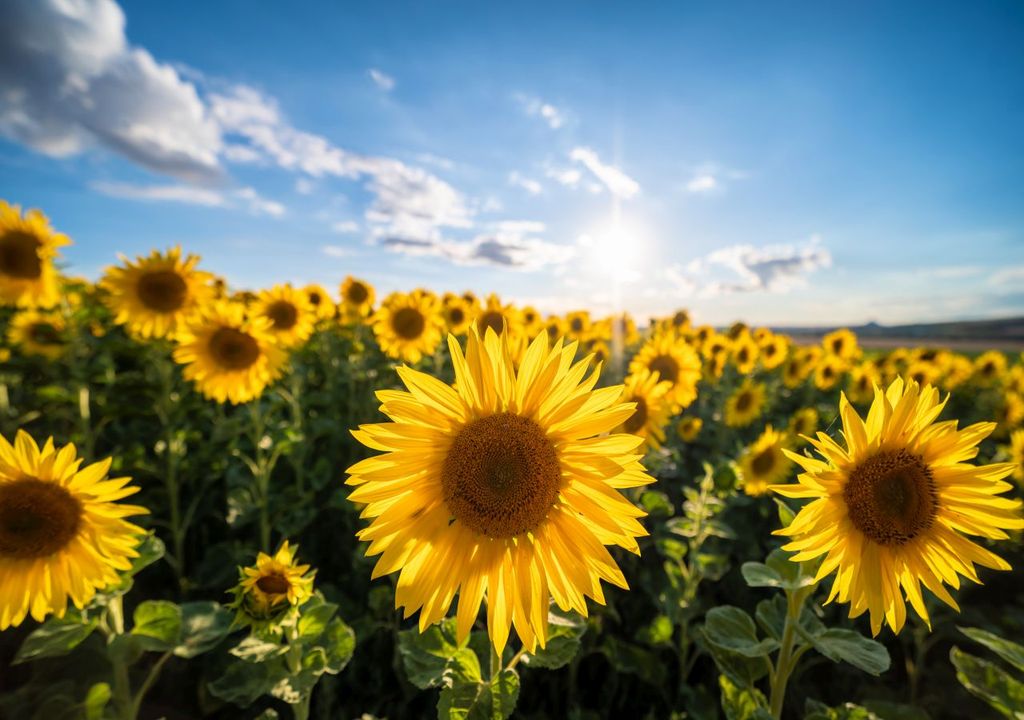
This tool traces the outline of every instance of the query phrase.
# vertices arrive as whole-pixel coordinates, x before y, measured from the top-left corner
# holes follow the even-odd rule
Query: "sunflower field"
[[[279,285],[258,291],[232,288],[180,247],[116,259],[96,282],[63,274],[60,249],[69,242],[40,211],[0,204],[0,719],[271,718],[694,718],[698,720],[1024,718],[1024,599],[1021,494],[1024,472],[1024,358],[995,351],[966,355],[931,346],[867,351],[850,330],[837,330],[812,347],[762,327],[695,325],[686,311],[639,322],[625,314],[600,319],[583,310],[549,318],[496,297],[418,289],[380,296],[368,281],[348,276],[335,287]]]

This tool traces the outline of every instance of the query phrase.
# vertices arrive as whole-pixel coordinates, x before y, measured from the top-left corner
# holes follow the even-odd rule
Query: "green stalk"
[[[260,505],[259,528],[259,535],[260,547],[267,553],[273,552],[270,545],[271,535],[271,530],[269,506],[269,465],[265,456],[262,441],[265,431],[265,426],[260,399],[256,398],[250,405],[250,411],[252,422],[254,450],[255,457],[254,478],[258,500]]]
[[[171,563],[177,578],[179,589],[183,588],[186,576],[185,561],[185,541],[186,529],[182,519],[180,504],[180,487],[178,479],[178,453],[175,444],[172,399],[174,393],[173,382],[173,366],[169,358],[161,354],[158,363],[161,379],[161,390],[157,413],[163,426],[165,462],[164,483],[168,501],[173,563]]]
[[[794,639],[805,599],[809,596],[808,587],[800,590],[786,592],[787,598],[787,613],[778,657],[770,677],[770,711],[773,718],[777,720],[781,719],[787,684],[797,662],[802,655],[803,648],[794,654]]]

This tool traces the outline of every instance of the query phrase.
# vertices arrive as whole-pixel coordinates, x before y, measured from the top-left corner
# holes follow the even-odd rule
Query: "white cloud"
[[[331,225],[331,229],[335,232],[341,234],[351,234],[359,232],[360,226],[356,221],[348,220],[335,222]]]
[[[538,117],[545,121],[551,129],[559,129],[565,124],[566,120],[565,113],[561,110],[553,105],[537,97],[517,93],[516,98],[527,115],[533,117]]]
[[[105,195],[131,200],[157,202],[172,202],[211,207],[234,208],[236,199],[254,215],[268,215],[274,217],[282,217],[287,211],[281,203],[261,197],[253,188],[247,187],[228,192],[187,185],[135,185],[127,183],[99,182],[91,184],[92,189]]]
[[[347,257],[353,254],[351,250],[342,246],[332,245],[326,245],[321,247],[321,251],[326,255],[337,258]]]
[[[389,92],[394,89],[396,83],[393,77],[376,68],[370,68],[368,72],[369,76],[377,87],[385,92]]]
[[[567,187],[574,188],[578,186],[582,178],[582,172],[576,168],[568,168],[550,167],[545,171],[545,175],[562,185]]]
[[[220,175],[218,156],[222,149],[221,129],[210,116],[194,85],[171,66],[157,61],[144,49],[131,47],[125,38],[125,15],[114,0],[21,0],[7,5],[0,33],[0,132],[43,153],[59,157],[73,155],[93,146],[102,146],[156,172],[191,181],[209,180]]]
[[[569,155],[572,160],[581,164],[614,195],[623,199],[629,199],[640,192],[640,185],[632,178],[620,169],[614,166],[603,163],[596,152],[592,149],[587,147],[575,147]]]
[[[713,191],[720,186],[714,175],[708,174],[697,174],[687,183],[686,188],[690,193],[705,193]]]
[[[1006,285],[1013,284],[1018,285],[1024,283],[1024,266],[1011,266],[998,271],[990,276],[989,281],[990,285]]]
[[[818,237],[814,235],[809,242],[802,245],[776,245],[757,247],[748,244],[731,246],[714,251],[708,255],[690,262],[685,269],[691,274],[707,279],[716,267],[722,267],[734,273],[740,279],[706,280],[699,290],[703,296],[713,296],[744,292],[761,291],[783,292],[803,281],[804,276],[817,270],[831,266],[831,253],[820,244]]]
[[[141,201],[174,202],[212,207],[222,207],[226,205],[226,200],[221,192],[209,189],[183,185],[140,186],[124,183],[98,182],[91,185],[94,190],[108,196]]]
[[[509,184],[515,186],[522,188],[532,195],[540,195],[543,191],[543,186],[537,180],[524,176],[516,170],[509,174],[508,179]]]
[[[450,171],[455,168],[456,163],[450,159],[430,153],[421,153],[416,156],[416,160],[423,164],[432,165],[441,169]]]
[[[295,190],[298,194],[307,195],[311,194],[315,191],[316,187],[315,183],[308,179],[300,177],[295,181]]]

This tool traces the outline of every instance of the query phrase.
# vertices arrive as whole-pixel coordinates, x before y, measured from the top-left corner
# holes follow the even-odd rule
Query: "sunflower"
[[[873,395],[873,388],[881,379],[877,369],[871,361],[862,363],[851,368],[847,385],[848,396],[851,401],[858,404],[871,402]]]
[[[942,374],[941,368],[936,363],[926,360],[918,360],[910,363],[904,374],[907,380],[912,380],[922,387],[926,385],[936,385]]]
[[[678,309],[671,317],[667,319],[667,323],[669,326],[677,331],[684,331],[689,329],[691,325],[691,319],[689,311],[685,309]]]
[[[602,365],[607,364],[612,357],[612,350],[606,341],[602,339],[595,339],[585,344],[585,350],[584,354],[590,354],[594,356],[594,361],[602,363]]]
[[[878,634],[884,621],[898,634],[906,619],[905,595],[921,619],[930,624],[920,584],[950,606],[959,609],[943,583],[960,588],[958,574],[979,583],[974,564],[1007,571],[1011,568],[1004,560],[964,536],[977,535],[993,540],[1007,538],[1006,530],[1024,528],[1019,512],[1021,501],[997,496],[1013,486],[1001,480],[1015,470],[1011,463],[976,466],[967,462],[978,454],[977,444],[992,432],[995,423],[978,423],[960,430],[957,421],[935,422],[944,407],[937,389],[897,379],[885,391],[877,390],[865,422],[843,395],[839,401],[845,448],[823,432],[811,441],[822,459],[787,452],[804,470],[796,484],[772,486],[773,490],[789,498],[812,499],[779,534],[792,538],[782,549],[797,553],[789,559],[797,563],[826,555],[817,573],[817,581],[838,570],[827,602],[850,603],[851,618],[868,611],[873,635]]]
[[[790,341],[784,336],[773,334],[759,341],[760,349],[760,360],[762,365],[765,370],[772,370],[780,366],[786,359],[789,352]]]
[[[1007,391],[1024,395],[1024,366],[1020,365],[1015,365],[1008,370],[1004,376],[1004,386]]]
[[[703,421],[700,417],[692,416],[685,416],[680,418],[676,428],[677,435],[683,442],[691,442],[695,440],[701,432],[703,425]]]
[[[589,338],[592,322],[589,312],[582,310],[568,313],[565,317],[565,325],[567,332],[569,338],[576,340],[584,340]]]
[[[825,391],[830,390],[837,385],[846,369],[846,363],[839,355],[825,355],[816,365],[814,372],[814,384],[820,390]]]
[[[813,367],[799,356],[795,355],[789,358],[782,367],[782,372],[783,382],[786,387],[791,389],[795,389],[804,383]]]
[[[0,631],[20,624],[28,614],[40,622],[50,613],[63,618],[69,601],[80,610],[93,598],[96,592],[119,582],[118,571],[129,570],[144,531],[123,518],[147,513],[146,508],[116,502],[137,492],[139,488],[128,485],[130,478],[106,479],[111,463],[110,458],[82,468],[73,445],[56,448],[51,437],[41,449],[27,433],[19,430],[13,445],[0,435]]]
[[[724,350],[706,358],[703,368],[703,378],[710,383],[722,377],[730,356],[728,352]]]
[[[214,276],[195,268],[200,258],[192,253],[183,258],[181,248],[175,247],[164,253],[154,250],[148,257],[138,256],[134,262],[121,255],[122,265],[108,268],[100,284],[107,293],[106,302],[114,315],[114,322],[125,326],[132,335],[141,338],[173,338],[195,312],[213,299],[214,291],[210,284]]]
[[[625,347],[633,345],[639,341],[640,337],[636,324],[632,317],[627,313],[610,317],[611,337],[614,344],[620,347]]]
[[[336,313],[336,306],[326,289],[322,286],[318,284],[309,284],[304,287],[303,291],[312,310],[315,316],[319,320],[326,320],[334,317]]]
[[[811,435],[816,431],[819,421],[819,415],[817,410],[813,407],[805,407],[794,413],[789,420],[788,429],[789,440],[791,444],[801,442],[802,436]]]
[[[303,344],[313,332],[317,318],[316,309],[311,305],[305,292],[294,288],[287,284],[280,284],[260,292],[252,311],[254,316],[268,320],[268,329],[277,344],[285,349]]]
[[[672,386],[666,381],[661,381],[657,373],[651,373],[648,369],[643,369],[626,377],[621,402],[636,403],[635,411],[615,431],[641,436],[645,439],[644,448],[659,449],[666,439],[664,430],[670,415],[670,408],[666,397]]]
[[[1024,397],[1014,392],[1005,392],[1002,397],[996,409],[996,417],[997,427],[992,436],[996,437],[1005,438],[1009,431],[1020,425],[1024,418]]]
[[[492,292],[488,297],[485,305],[479,310],[474,323],[479,334],[483,336],[488,328],[500,334],[505,327],[509,333],[518,333],[521,328],[518,312],[514,306],[502,304],[498,296]]]
[[[345,278],[340,287],[340,293],[341,301],[339,305],[343,319],[347,322],[352,322],[368,317],[372,313],[375,300],[375,291],[372,285],[362,280],[357,279],[350,275]]]
[[[759,352],[759,348],[757,344],[750,335],[742,335],[733,342],[731,357],[733,363],[740,374],[745,375],[751,373],[757,365]]]
[[[442,312],[448,332],[461,336],[467,332],[473,320],[473,307],[461,297],[456,295],[446,295],[443,302]]]
[[[823,337],[822,346],[826,353],[835,356],[844,360],[853,360],[858,354],[857,337],[850,329],[844,328],[827,334]]]
[[[521,308],[520,313],[523,334],[532,339],[544,329],[544,322],[539,312],[533,307],[528,305]]]
[[[567,336],[565,324],[563,319],[557,316],[551,316],[545,322],[542,330],[547,336],[550,344],[553,344]]]
[[[1010,435],[1010,443],[1008,447],[1008,452],[1011,464],[1014,465],[1013,477],[1017,480],[1020,485],[1024,486],[1024,429],[1016,430]]]
[[[10,344],[19,347],[24,354],[41,356],[51,360],[58,360],[68,348],[64,319],[58,314],[53,312],[43,312],[24,310],[16,314],[10,322],[7,338]]]
[[[53,261],[59,255],[57,248],[71,243],[65,235],[53,231],[45,215],[34,208],[22,214],[20,207],[0,200],[0,304],[28,307],[51,307],[60,300],[56,272]]]
[[[221,302],[212,304],[190,322],[180,336],[173,357],[179,363],[185,365],[183,372],[185,378],[195,383],[203,395],[218,402],[245,403],[259,396],[267,386],[281,374],[286,358],[285,351],[274,342],[269,321],[264,318],[246,319],[244,308],[236,303]]]
[[[746,379],[725,402],[724,420],[727,426],[734,427],[744,427],[750,424],[761,415],[765,400],[765,385]]]
[[[706,358],[710,358],[723,353],[727,355],[731,352],[732,342],[726,335],[718,333],[711,333],[703,342],[700,346],[702,355]]]
[[[452,335],[448,341],[455,372],[454,387],[403,366],[398,372],[409,391],[379,391],[383,412],[396,422],[365,425],[353,433],[361,443],[388,453],[367,459],[349,468],[352,501],[366,504],[361,516],[374,519],[358,536],[371,542],[366,554],[380,556],[373,577],[399,571],[395,605],[405,607],[406,617],[420,609],[419,630],[443,619],[458,591],[457,632],[460,643],[467,638],[485,594],[489,637],[500,656],[513,625],[525,649],[546,645],[550,597],[561,608],[587,615],[586,595],[604,604],[601,579],[626,589],[626,580],[604,545],[617,545],[638,554],[637,537],[648,534],[636,519],[645,515],[617,491],[653,482],[639,463],[640,436],[607,433],[633,415],[635,406],[619,402],[621,385],[594,390],[599,371],[586,376],[589,358],[573,363],[575,344],[548,346],[545,333],[533,340],[518,371],[509,362],[508,339],[489,330],[483,340],[471,330],[465,354]]]
[[[793,463],[783,452],[786,446],[787,437],[784,433],[777,431],[769,423],[755,442],[744,452],[739,461],[741,486],[747,495],[760,496],[770,493],[769,486],[785,479],[788,475]]]
[[[951,391],[970,379],[973,373],[974,367],[970,359],[962,355],[954,354],[948,360],[945,367],[945,372],[941,382],[943,390]]]
[[[280,623],[312,597],[315,571],[310,572],[310,565],[299,565],[296,558],[298,546],[291,547],[286,539],[273,556],[259,552],[255,565],[239,569],[239,582],[232,591],[236,599],[228,606],[236,610],[235,626],[251,626],[263,629]]]
[[[659,373],[661,380],[671,383],[671,389],[666,398],[670,404],[672,415],[689,405],[697,397],[697,384],[701,377],[702,366],[699,357],[692,347],[673,333],[657,333],[649,339],[631,360],[628,370],[630,374],[637,374],[643,369]]]
[[[442,340],[443,322],[437,297],[422,290],[415,290],[410,293],[394,292],[386,298],[372,319],[374,332],[382,351],[390,357],[414,364],[420,361],[424,355],[433,354]]]
[[[745,334],[750,332],[749,326],[745,323],[741,321],[736,321],[728,328],[727,335],[730,340],[734,340]]]
[[[974,367],[974,376],[981,384],[988,385],[994,384],[1002,375],[1006,371],[1007,363],[1006,356],[1001,352],[992,350],[984,353],[975,360]]]

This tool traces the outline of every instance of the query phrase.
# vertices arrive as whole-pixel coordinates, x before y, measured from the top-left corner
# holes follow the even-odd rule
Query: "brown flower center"
[[[647,403],[643,397],[636,397],[632,399],[636,402],[636,408],[634,412],[624,423],[624,428],[627,433],[635,433],[640,430],[645,426],[648,416]]]
[[[287,331],[291,329],[296,325],[299,316],[297,308],[291,302],[284,300],[278,300],[269,305],[265,312],[266,316],[271,320],[274,330],[281,331]]]
[[[651,372],[658,372],[660,381],[668,381],[674,385],[678,378],[679,366],[675,359],[671,356],[666,354],[661,354],[656,356],[648,363],[648,367]]]
[[[743,390],[737,395],[735,405],[735,411],[743,413],[752,407],[754,401],[752,393],[746,390]]]
[[[760,477],[769,473],[775,467],[775,455],[773,447],[768,447],[758,453],[751,461],[751,469],[755,475]]]
[[[570,322],[570,328],[572,332],[577,333],[582,332],[584,325],[582,318],[575,317]]]
[[[419,338],[423,334],[426,325],[424,316],[419,310],[409,307],[404,307],[393,313],[391,317],[391,322],[394,332],[400,337],[406,340],[414,340]]]
[[[234,328],[222,327],[214,332],[209,341],[209,349],[215,361],[225,369],[234,371],[249,368],[257,361],[261,353],[259,345],[255,338],[248,334]]]
[[[267,594],[274,595],[282,595],[287,593],[290,587],[290,582],[286,577],[278,573],[272,573],[261,577],[257,580],[256,585],[260,590]]]
[[[29,339],[33,342],[39,345],[49,346],[62,345],[63,342],[59,332],[54,326],[46,322],[37,322],[28,327],[27,334]]]
[[[465,319],[465,313],[461,308],[455,307],[450,309],[449,314],[450,325],[457,326],[463,323]]]
[[[483,313],[478,320],[478,329],[481,334],[485,334],[488,328],[492,329],[495,333],[499,335],[503,332],[505,321],[504,315],[500,311],[490,310]]]
[[[346,294],[346,297],[349,302],[356,305],[360,305],[366,302],[369,297],[369,290],[362,282],[353,282],[349,287]]]
[[[319,292],[315,291],[310,291],[308,294],[308,299],[310,303],[314,306],[318,306],[322,303],[322,298]]]
[[[510,413],[500,413],[470,422],[455,436],[442,467],[442,492],[448,511],[467,527],[488,537],[509,538],[535,529],[547,516],[557,500],[561,483],[561,468],[556,450],[542,428],[530,419]]]
[[[689,322],[689,318],[688,314],[684,311],[677,311],[674,315],[672,321],[673,326],[680,327],[685,325]]]
[[[79,532],[82,515],[82,504],[66,489],[59,484],[27,477],[15,481],[0,483],[0,557],[23,560],[47,557],[65,548]]]
[[[4,274],[19,280],[33,280],[39,278],[42,274],[42,261],[39,256],[40,242],[35,235],[18,230],[11,230],[0,236],[0,273]]]
[[[912,454],[905,449],[880,452],[859,464],[849,475],[843,493],[851,522],[872,541],[885,545],[903,545],[931,526],[938,510],[938,496],[932,472],[920,456]]]
[[[178,273],[171,270],[161,270],[145,273],[139,277],[136,287],[136,292],[139,299],[148,309],[163,313],[172,313],[182,308],[187,298],[187,285],[185,281]]]

